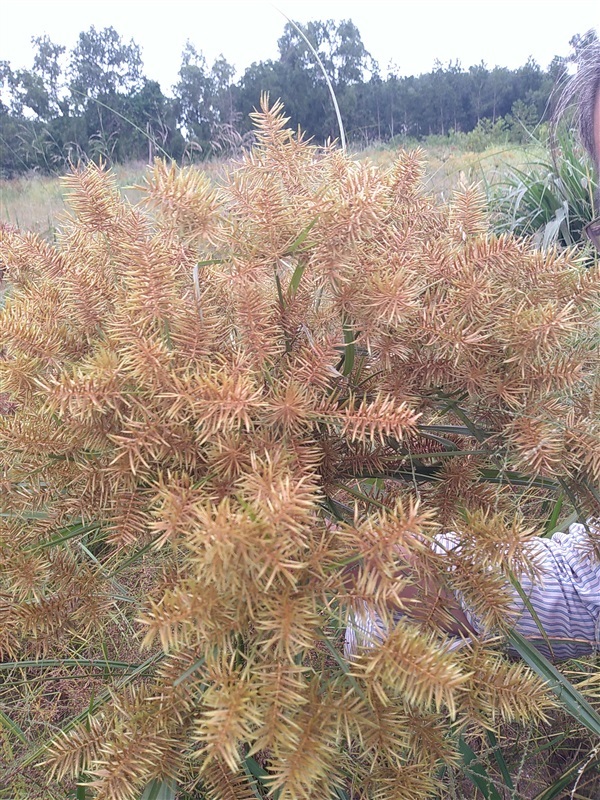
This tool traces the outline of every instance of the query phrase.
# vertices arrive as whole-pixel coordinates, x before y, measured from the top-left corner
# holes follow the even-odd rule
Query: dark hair
[[[588,40],[588,44],[577,53],[577,73],[569,78],[561,93],[554,110],[551,127],[552,139],[556,141],[556,132],[559,121],[574,107],[574,120],[579,131],[579,136],[582,144],[588,152],[596,165],[600,165],[600,152],[596,152],[596,145],[594,125],[594,114],[596,101],[600,90],[600,42],[594,31],[590,31],[584,38]]]

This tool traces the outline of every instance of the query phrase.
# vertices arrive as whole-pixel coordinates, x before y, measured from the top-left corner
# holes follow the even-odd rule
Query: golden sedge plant
[[[523,545],[570,513],[583,519],[599,511],[598,268],[584,269],[572,254],[539,253],[517,238],[489,234],[482,195],[469,188],[440,208],[421,189],[421,153],[402,153],[387,171],[310,144],[288,130],[279,104],[256,115],[257,144],[218,189],[197,171],[157,162],[148,174],[145,203],[134,207],[121,198],[110,174],[94,165],[67,178],[72,216],[63,221],[55,244],[5,228],[1,255],[10,288],[0,318],[1,450],[0,696],[7,730],[17,731],[4,787],[41,763],[47,780],[76,780],[102,800],[135,800],[151,787],[172,787],[210,800],[358,798],[413,800],[439,792],[445,770],[459,763],[458,744],[508,722],[544,722],[553,704],[542,679],[505,655],[503,634],[511,627],[509,579],[539,572]],[[467,600],[488,635],[452,649],[442,596],[421,597],[431,579]],[[377,612],[390,634],[344,656],[344,629],[366,609]],[[455,529],[463,546],[449,554],[434,546],[436,533]],[[428,612],[399,616],[412,602]],[[413,585],[412,601],[399,590]]]

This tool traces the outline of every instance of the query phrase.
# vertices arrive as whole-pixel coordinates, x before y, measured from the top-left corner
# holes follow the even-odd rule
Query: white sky
[[[444,63],[458,59],[465,68],[484,60],[489,66],[500,65],[513,69],[523,64],[531,54],[545,69],[554,55],[567,55],[571,36],[593,28],[600,29],[600,0],[377,0],[354,2],[350,0],[275,0],[271,2],[220,0],[27,0],[3,0],[0,12],[0,59],[8,60],[14,68],[32,66],[33,54],[30,37],[47,33],[54,42],[73,48],[79,33],[94,24],[97,29],[112,25],[125,40],[132,38],[141,46],[145,76],[159,81],[165,94],[176,81],[183,47],[188,37],[210,64],[221,53],[241,72],[253,62],[277,57],[277,42],[286,21],[281,12],[300,23],[311,20],[352,19],[360,31],[364,45],[385,72],[392,61],[403,75],[429,72],[436,58]]]

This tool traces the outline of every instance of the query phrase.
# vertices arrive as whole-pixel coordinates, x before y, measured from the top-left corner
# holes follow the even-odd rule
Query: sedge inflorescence
[[[211,798],[251,798],[268,789],[282,799],[329,798],[337,787],[359,798],[420,798],[437,791],[441,763],[455,764],[457,731],[476,736],[504,721],[544,721],[552,704],[543,685],[524,665],[506,660],[500,635],[510,622],[509,574],[539,573],[523,545],[540,532],[555,499],[583,516],[599,511],[598,267],[584,269],[573,254],[540,253],[514,237],[490,234],[480,192],[464,188],[447,207],[438,205],[422,189],[421,152],[401,153],[389,170],[308,143],[287,129],[280,105],[256,114],[256,145],[217,188],[194,168],[181,169],[158,160],[148,174],[145,200],[135,207],[122,199],[109,172],[91,165],[67,178],[72,211],[53,244],[11,229],[2,231],[2,253],[9,289],[1,316],[0,388],[7,400],[0,421],[2,472],[0,654],[5,661],[45,661],[63,678],[70,666],[105,667],[103,675],[89,672],[87,699],[51,723],[64,729],[37,756],[52,776],[79,779],[105,800],[134,800],[153,779],[174,780]],[[465,597],[492,638],[449,647],[443,597],[427,597],[429,613],[397,620],[401,586],[413,585],[418,597],[426,575]],[[346,659],[342,650],[344,627],[367,606],[376,611],[390,634]],[[463,545],[449,555],[432,546],[437,532],[453,527]]]

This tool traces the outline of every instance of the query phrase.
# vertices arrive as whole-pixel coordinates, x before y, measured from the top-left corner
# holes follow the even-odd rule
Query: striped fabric
[[[550,539],[535,539],[528,545],[535,560],[543,572],[543,579],[534,584],[525,575],[520,578],[521,585],[552,647],[550,651],[533,617],[517,591],[511,588],[516,619],[515,629],[533,642],[544,655],[556,661],[597,653],[600,649],[600,565],[591,551],[589,538],[583,525],[575,524],[570,527],[568,533],[557,533]],[[358,646],[374,646],[387,635],[381,619],[365,605],[364,610],[347,629],[345,651],[348,657],[357,652]],[[480,625],[460,596],[458,600],[475,630],[483,632]],[[441,551],[453,547],[453,534],[446,534],[438,539]],[[598,523],[590,525],[593,532],[600,534]],[[460,646],[464,641],[458,638],[454,646]]]
[[[531,550],[545,570],[541,584],[534,584],[523,576],[520,582],[552,646],[552,654],[548,649],[538,627],[531,614],[519,596],[515,596],[514,605],[519,615],[515,629],[533,642],[544,655],[555,660],[562,660],[598,652],[600,645],[600,565],[591,550],[589,538],[583,525],[572,525],[567,533],[557,533],[550,539],[536,539],[531,544]]]

